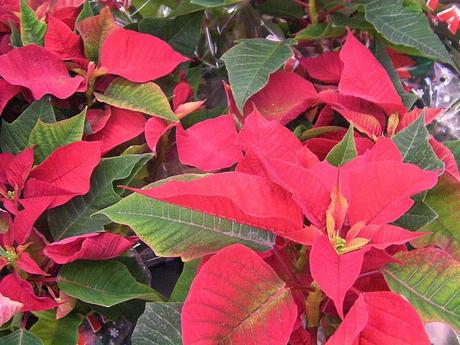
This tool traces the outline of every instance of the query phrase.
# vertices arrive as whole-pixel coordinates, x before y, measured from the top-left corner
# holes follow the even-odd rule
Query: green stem
[[[319,16],[317,10],[316,4],[316,0],[309,0],[308,7],[308,11],[310,19],[312,24],[316,24],[320,21],[318,20]]]

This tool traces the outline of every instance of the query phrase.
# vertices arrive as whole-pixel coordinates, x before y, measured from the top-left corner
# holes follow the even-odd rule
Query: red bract
[[[340,58],[339,52],[326,52],[317,57],[307,58],[302,59],[300,63],[302,67],[306,70],[309,76],[317,80],[327,83],[332,83],[334,84],[339,83],[343,68],[343,63]]]
[[[122,109],[114,107],[110,107],[105,112],[109,114],[106,120],[105,115],[102,121],[106,121],[102,129],[96,128],[98,129],[96,133],[86,136],[86,139],[90,141],[101,141],[101,154],[105,154],[115,147],[134,138],[140,134],[143,133],[146,121],[144,115],[141,113],[125,109]]]
[[[182,332],[184,345],[203,344],[231,343],[236,345],[252,343],[259,344],[285,345],[288,341],[297,316],[297,309],[290,291],[269,265],[264,262],[256,253],[241,245],[234,245],[221,250],[205,263],[194,280],[182,310]]]
[[[171,72],[181,63],[190,60],[176,52],[165,42],[158,38],[148,34],[139,33],[131,30],[119,28],[111,33],[104,41],[102,45],[100,61],[101,68],[106,69],[108,73],[118,75],[134,82],[145,82],[157,79]]]
[[[247,115],[252,111],[254,106],[268,119],[278,120],[281,124],[286,124],[317,102],[317,93],[312,83],[306,80],[297,74],[292,72],[279,71],[272,74],[269,79],[268,84],[253,96],[248,99],[244,108],[244,114]]]
[[[410,304],[399,296],[390,292],[372,292],[361,294],[336,332],[328,341],[325,345],[351,345],[363,343],[376,344],[429,345],[430,342],[426,334],[422,323],[416,312]]]
[[[64,264],[72,262],[79,259],[84,260],[101,260],[113,258],[122,254],[132,247],[137,240],[137,237],[125,238],[125,237],[107,232],[101,233],[90,233],[85,235],[73,236],[57,242],[52,243],[46,246],[43,252],[48,257],[58,264]]]
[[[387,73],[370,51],[364,46],[349,32],[345,43],[340,52],[340,58],[344,65],[338,86],[339,92],[345,95],[358,97],[374,103],[380,106],[388,113],[396,112],[401,113],[407,111],[395,89]]]
[[[28,282],[19,277],[16,273],[11,273],[3,278],[0,282],[0,293],[12,300],[19,302],[23,304],[21,311],[25,312],[28,311],[39,311],[52,309],[59,305],[52,298],[45,296],[41,297],[36,295],[32,285]]]
[[[2,113],[2,112],[8,101],[21,91],[21,88],[15,85],[12,85],[2,79],[0,79],[0,117]]]
[[[84,80],[81,76],[72,77],[70,76],[64,63],[54,54],[42,47],[35,45],[30,45],[20,48],[14,49],[7,53],[0,56],[0,76],[11,84],[27,87],[32,93],[34,98],[37,100],[41,98],[46,94],[50,94],[62,99],[68,98],[76,92]]]
[[[194,166],[203,171],[212,171],[229,167],[239,161],[242,157],[241,151],[235,143],[237,138],[237,134],[234,120],[232,115],[223,115],[216,118],[203,121],[193,126],[186,130],[180,125],[176,127],[176,136],[178,152],[180,161],[184,164]]]
[[[61,59],[66,60],[77,58],[83,58],[81,50],[81,44],[80,37],[76,34],[62,21],[52,16],[49,16],[47,22],[47,29],[45,37],[45,48],[59,56]]]
[[[1,326],[11,319],[12,315],[13,316],[20,311],[23,306],[23,304],[19,302],[12,300],[11,299],[0,294],[0,326]]]

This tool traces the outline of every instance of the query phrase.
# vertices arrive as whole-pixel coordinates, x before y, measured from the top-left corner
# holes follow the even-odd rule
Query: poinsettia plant
[[[437,320],[458,331],[460,327],[459,225],[460,207],[459,140],[443,142],[428,130],[443,114],[444,108],[423,102],[413,80],[436,63],[456,74],[459,70],[456,8],[433,1],[331,0],[165,0],[151,1],[9,0],[0,2],[0,336],[0,343],[44,345],[114,343],[151,344],[331,344],[431,344],[424,325]],[[158,283],[168,280],[149,261],[171,257],[183,267],[170,288]],[[108,338],[99,331],[102,324],[122,319],[129,323],[126,340],[112,327]]]

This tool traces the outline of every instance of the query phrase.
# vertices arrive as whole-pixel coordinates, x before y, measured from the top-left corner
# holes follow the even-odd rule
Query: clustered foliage
[[[454,37],[458,24],[456,14],[433,1],[371,0],[350,1],[328,0],[156,0],[130,3],[108,0],[96,3],[80,0],[0,0],[0,267],[0,343],[38,345],[91,344],[81,330],[86,319],[98,315],[108,319],[127,318],[136,325],[131,337],[132,344],[225,344],[430,345],[423,322],[440,321],[460,330],[460,206],[459,141],[439,142],[426,129],[444,110],[426,107],[406,82],[415,70],[440,62],[456,73],[458,54]],[[159,257],[179,257],[185,265],[170,297],[156,291],[138,262],[135,246],[142,241]]]

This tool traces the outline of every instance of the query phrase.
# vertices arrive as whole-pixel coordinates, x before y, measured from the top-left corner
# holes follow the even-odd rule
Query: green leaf
[[[405,162],[414,164],[425,170],[444,170],[444,163],[437,158],[428,141],[429,135],[424,123],[424,115],[423,111],[419,118],[394,136],[393,140],[400,150]]]
[[[111,82],[104,94],[94,93],[98,101],[102,102],[121,108],[141,112],[145,114],[158,117],[172,121],[179,121],[172,111],[166,96],[158,85],[152,82],[142,83],[134,83],[122,78],[117,78]]]
[[[52,310],[51,311],[39,312],[33,313],[38,317],[38,321],[33,325],[30,331],[34,335],[38,337],[42,340],[44,345],[53,345],[76,344],[78,340],[78,328],[82,321],[77,315],[72,313],[63,318],[56,320],[56,312]]]
[[[180,16],[173,19],[167,18],[144,18],[139,23],[139,31],[141,32],[150,34],[160,38],[167,42],[177,51],[187,56],[192,57],[193,55],[201,35],[201,25],[203,16],[203,12],[197,12],[189,15]]]
[[[8,335],[1,338],[0,339],[0,344],[5,345],[43,345],[43,342],[28,331],[24,329],[19,329],[14,332]]]
[[[20,0],[20,34],[23,47],[24,46],[32,44],[35,44],[43,46],[44,42],[44,38],[46,31],[47,27],[46,23],[39,20],[36,15],[34,10],[28,5],[27,0]]]
[[[120,195],[115,191],[113,186],[114,182],[124,179],[136,174],[153,156],[153,154],[139,154],[137,155],[128,155],[104,158],[94,171],[91,177],[91,187],[89,192],[82,196],[75,197],[67,203],[59,207],[52,209],[48,212],[48,219],[50,230],[54,240],[57,241],[67,237],[85,234],[92,232],[102,231],[105,225],[111,221],[101,214],[91,216],[96,212],[116,203],[121,200]]]
[[[132,335],[132,345],[182,345],[181,328],[181,315],[182,303],[147,303],[144,312],[138,321]]]
[[[0,136],[0,143],[2,152],[9,152],[15,154],[15,155],[24,150],[28,145],[29,139],[29,135],[39,119],[44,122],[50,123],[55,122],[55,117],[54,112],[48,97],[45,97],[40,100],[32,103],[14,122],[10,123],[2,121]]]
[[[402,83],[398,74],[396,71],[390,58],[381,39],[375,39],[375,50],[374,54],[378,60],[382,65],[385,69],[402,100],[407,109],[411,109],[414,104],[418,98],[415,94],[405,92]]]
[[[318,23],[316,24],[310,24],[304,29],[297,33],[295,37],[296,40],[303,41],[317,40],[321,39],[339,37],[343,35],[346,30],[342,27],[334,27],[329,22],[328,24],[324,23]]]
[[[424,200],[425,203],[439,215],[434,221],[419,229],[421,231],[432,232],[432,234],[421,238],[416,242],[420,245],[434,244],[451,252],[455,255],[460,255],[460,234],[459,230],[460,216],[460,185],[454,176],[448,173],[444,173],[439,179],[438,184],[428,192]]]
[[[333,147],[326,157],[326,160],[331,164],[335,166],[340,166],[351,160],[357,156],[357,153],[354,136],[354,130],[351,124],[349,128],[345,135],[339,143]]]
[[[85,0],[83,7],[76,20],[77,25],[80,21],[81,21],[89,17],[94,16],[94,13],[92,9],[91,4],[89,0]]]
[[[53,123],[48,123],[44,122],[39,119],[31,132],[29,137],[28,146],[36,145],[34,151],[35,159],[35,163],[38,164],[45,160],[51,153],[61,146],[82,140],[85,122],[86,112],[86,107],[81,113],[68,119]]]
[[[343,128],[344,127],[332,126],[323,126],[319,127],[316,127],[310,128],[306,130],[300,134],[300,140],[303,141],[320,136],[324,134],[337,132],[342,130]]]
[[[278,0],[268,0],[257,6],[257,10],[262,13],[271,16],[275,17],[300,18],[304,16],[305,12],[301,6],[296,3],[292,1]]]
[[[169,301],[172,302],[184,302],[189,291],[190,287],[197,272],[198,267],[201,261],[201,260],[197,259],[189,262],[184,263],[184,267],[171,295]]]
[[[181,257],[183,261],[189,261],[213,253],[226,246],[236,243],[241,243],[256,250],[267,250],[273,247],[275,237],[272,233],[256,228],[182,207],[155,200],[139,194],[133,193],[116,204],[98,212],[107,216],[114,222],[121,224],[128,225],[139,237],[143,241],[153,249],[157,255],[167,257]]]
[[[279,69],[292,55],[292,50],[287,42],[276,42],[263,39],[253,39],[244,41],[228,50],[222,57],[226,65],[230,82],[237,106],[242,111],[245,103],[250,97],[265,86],[269,79],[270,74]]]
[[[357,13],[352,17],[350,17],[340,12],[330,13],[331,20],[334,26],[345,28],[348,27],[351,29],[356,29],[364,31],[369,31],[369,32],[373,31],[373,26],[365,20],[364,15],[365,14]]]
[[[453,140],[455,141],[450,141],[444,142],[444,145],[446,145],[452,153],[454,156],[457,163],[458,168],[460,169],[460,140]]]
[[[195,3],[191,0],[182,0],[179,4],[168,16],[171,17],[175,17],[184,15],[199,11],[205,10],[211,8],[217,8],[229,5],[235,4],[243,0],[227,0],[223,1],[219,0],[213,1],[214,0],[207,1],[207,5],[203,5]]]
[[[406,252],[399,253],[394,257],[401,261],[403,265],[393,264],[384,270],[384,275],[391,289],[407,298],[412,305],[416,308],[419,314],[424,321],[438,321],[450,324],[453,327],[458,330],[460,329],[460,283],[460,264],[448,254],[441,249],[433,248],[425,248]]]
[[[66,294],[88,303],[108,307],[133,299],[141,299],[151,301],[161,301],[165,299],[157,292],[148,286],[140,283],[131,275],[127,267],[119,261],[113,260],[108,260],[104,261],[78,261],[62,266],[59,272],[58,279],[58,287]]]
[[[365,7],[365,17],[375,28],[381,34],[389,41],[395,44],[404,46],[414,48],[423,56],[438,60],[454,66],[454,64],[451,57],[442,43],[436,35],[431,29],[427,19],[423,13],[416,12],[404,7],[401,0],[395,0],[391,1],[385,0],[363,0]]]
[[[394,224],[403,228],[415,231],[428,224],[434,221],[439,215],[429,206],[425,202],[421,201],[415,203],[405,214],[393,223]]]

